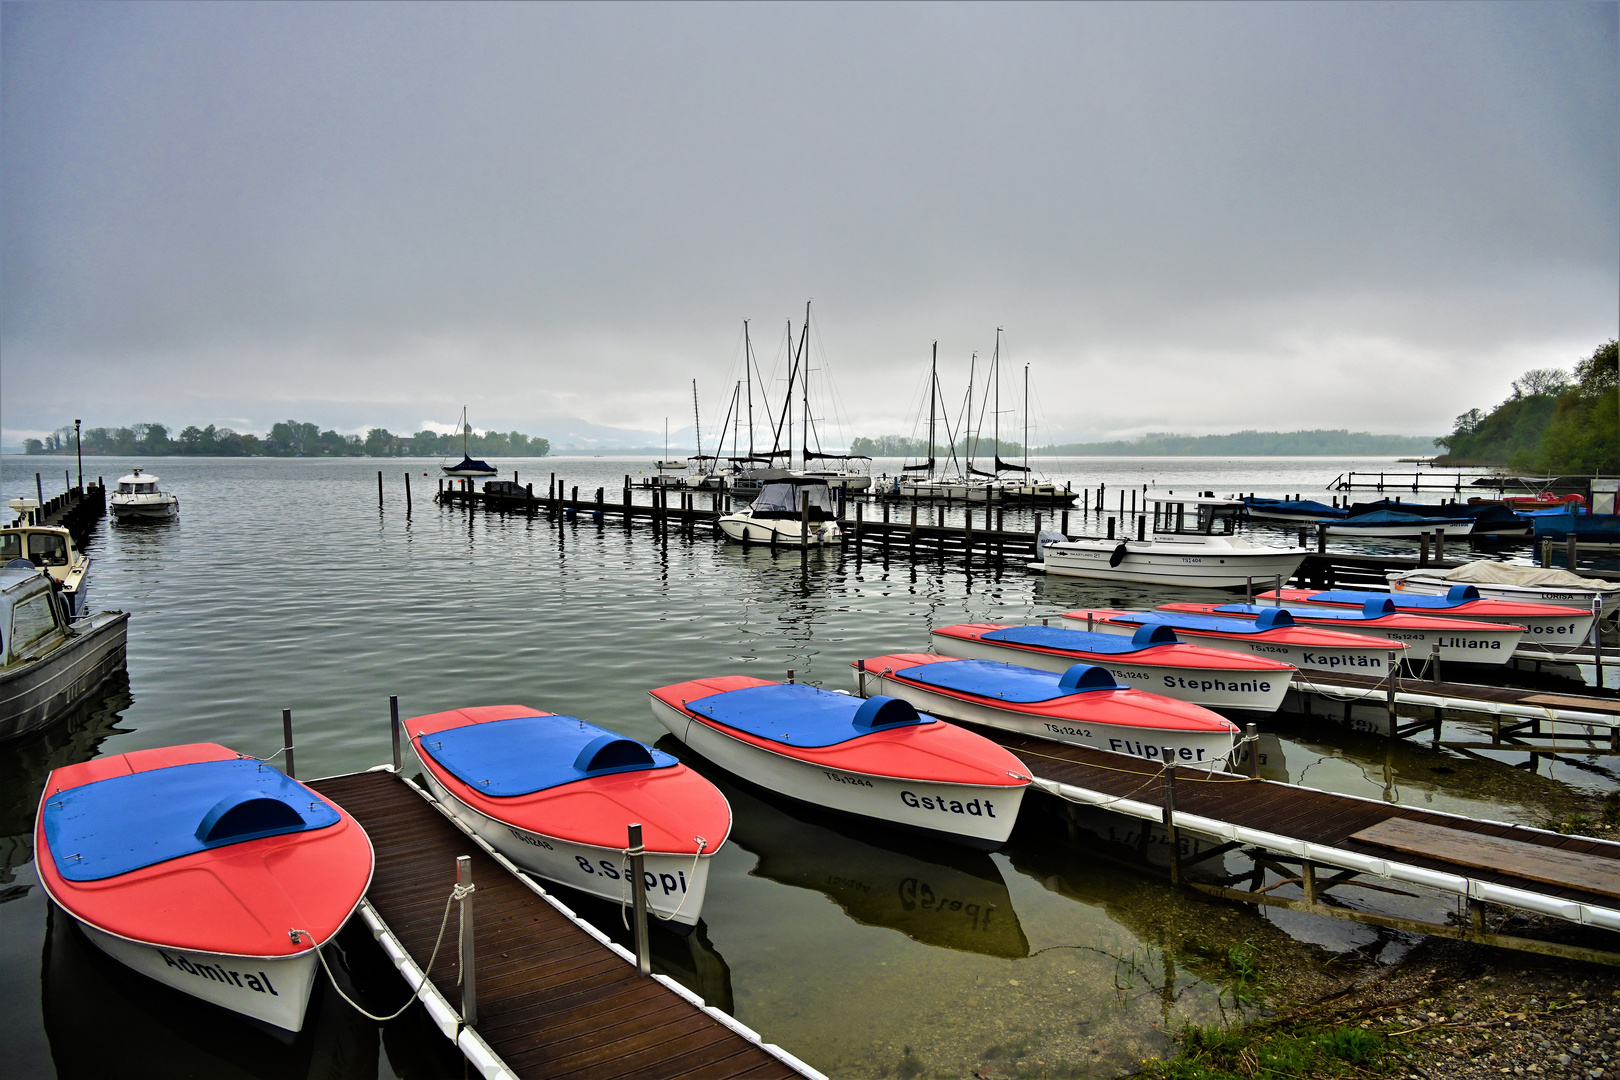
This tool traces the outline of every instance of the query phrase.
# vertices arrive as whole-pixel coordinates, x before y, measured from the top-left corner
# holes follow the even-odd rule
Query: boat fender
[[[1133,634],[1131,640],[1134,645],[1141,647],[1153,645],[1178,643],[1179,640],[1170,626],[1162,623],[1141,625]]]
[[[1295,621],[1287,608],[1265,607],[1257,617],[1258,627],[1265,628],[1283,627],[1295,625]]]
[[[1118,567],[1126,557],[1128,553],[1128,549],[1127,544],[1122,542],[1116,548],[1110,557],[1109,562],[1110,567]]]
[[[585,745],[575,759],[574,768],[583,773],[597,773],[650,767],[655,763],[651,753],[646,746],[636,741],[611,735],[602,735]]]
[[[1392,599],[1382,598],[1367,600],[1363,607],[1363,616],[1367,618],[1376,618],[1385,615],[1395,613],[1396,607]]]
[[[903,699],[876,695],[867,699],[857,711],[852,721],[853,727],[863,731],[874,731],[882,728],[920,723],[920,717],[913,705]]]
[[[1450,587],[1446,594],[1447,599],[1455,604],[1467,601],[1480,599],[1480,595],[1476,587],[1472,585],[1461,584]]]
[[[303,829],[307,824],[298,810],[285,800],[265,794],[262,790],[250,789],[231,794],[219,800],[202,819],[194,834],[197,840],[206,845],[234,842]]]
[[[1076,691],[1119,688],[1111,673],[1103,667],[1082,663],[1078,663],[1069,667],[1059,679],[1060,688]]]

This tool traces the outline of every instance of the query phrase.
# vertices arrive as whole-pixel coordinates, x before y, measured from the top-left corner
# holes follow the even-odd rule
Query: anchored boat
[[[1601,602],[1604,616],[1613,616],[1620,607],[1620,584],[1581,576],[1559,569],[1545,569],[1480,559],[1452,569],[1434,568],[1388,572],[1386,576],[1392,593],[1444,596],[1458,584],[1472,584],[1481,598],[1525,602],[1591,610],[1594,601]]]
[[[1378,538],[1402,538],[1415,539],[1437,530],[1444,530],[1447,535],[1459,537],[1471,534],[1476,524],[1474,518],[1432,517],[1387,510],[1377,510],[1354,516],[1321,521],[1318,526],[1329,534]]]
[[[1271,712],[1281,707],[1295,669],[1285,662],[1180,642],[1172,629],[1163,625],[1142,626],[1131,637],[1050,626],[973,623],[943,627],[930,633],[933,651],[948,657],[1008,662],[1061,674],[1080,663],[1106,668],[1120,684],[1208,707],[1244,709]]]
[[[267,764],[211,742],[118,754],[56,769],[48,777],[36,822],[37,865],[45,891],[97,947],[123,964],[165,985],[253,1020],[289,1032],[300,1031],[320,960],[317,951],[335,936],[359,904],[371,880],[374,853],[362,827],[341,808]]]
[[[1279,601],[1285,605],[1347,610],[1360,608],[1372,601],[1390,601],[1396,611],[1448,619],[1516,625],[1524,628],[1526,642],[1542,645],[1575,647],[1586,641],[1591,631],[1594,612],[1577,608],[1486,598],[1473,585],[1452,585],[1443,596],[1417,595],[1401,592],[1386,593],[1354,590],[1331,590],[1287,589],[1266,591],[1260,598]]]
[[[178,498],[174,495],[160,490],[158,477],[143,473],[142,467],[136,466],[131,473],[119,478],[118,487],[109,500],[111,509],[116,519],[143,519],[160,520],[178,516]]]
[[[1361,609],[1330,609],[1323,607],[1286,608],[1296,624],[1398,642],[1410,648],[1414,659],[1422,660],[1438,654],[1442,661],[1500,665],[1508,660],[1524,635],[1525,627],[1501,623],[1443,619],[1397,611],[1396,605],[1388,596],[1380,595],[1365,602]],[[1216,605],[1192,603],[1167,603],[1158,610],[1255,620],[1276,607],[1251,604]]]
[[[729,772],[766,789],[814,805],[878,820],[888,825],[921,830],[970,846],[992,851],[1006,843],[1031,776],[1017,757],[988,739],[918,712],[906,701],[884,697],[862,698],[799,684],[781,684],[748,677],[730,676],[695,680],[650,691],[653,714],[678,739]]]
[[[1143,626],[1162,625],[1194,643],[1250,655],[1266,656],[1304,670],[1350,671],[1380,677],[1387,673],[1387,655],[1392,650],[1404,653],[1406,646],[1391,642],[1374,645],[1364,637],[1338,631],[1298,626],[1286,608],[1266,608],[1255,620],[1166,611],[1135,612],[1107,610],[1081,610],[1061,616],[1070,623],[1105,633],[1132,636]]]
[[[19,525],[0,528],[0,567],[18,559],[24,559],[44,570],[60,588],[62,598],[67,602],[69,615],[75,617],[84,613],[88,588],[87,576],[91,562],[90,557],[77,550],[70,531],[66,527]]]
[[[701,915],[710,860],[725,842],[732,826],[730,807],[715,786],[671,756],[580,719],[511,705],[459,709],[409,720],[410,740],[425,768],[429,789],[450,814],[527,872],[619,904],[631,899],[627,851],[628,825],[641,823],[645,850],[643,886],[649,907],[660,919],[693,926]]]
[[[128,614],[120,612],[103,612],[71,618],[57,597],[51,577],[21,559],[0,567],[0,741],[44,727],[94,689],[125,662]]]
[[[940,716],[1145,759],[1208,767],[1224,766],[1240,730],[1232,722],[1201,706],[1118,685],[1105,668],[1078,663],[1062,674],[993,661],[953,659],[932,654],[890,654],[855,662],[860,694],[895,694]]]
[[[789,476],[766,482],[756,499],[741,510],[719,517],[717,526],[727,538],[741,542],[778,543],[798,546],[839,544],[842,540],[830,490],[825,480],[803,476]]]
[[[484,461],[471,458],[468,448],[471,428],[467,418],[467,410],[464,405],[460,420],[461,432],[463,436],[464,454],[462,461],[452,466],[441,466],[442,472],[448,476],[462,478],[472,478],[493,476],[497,474],[497,470]]]

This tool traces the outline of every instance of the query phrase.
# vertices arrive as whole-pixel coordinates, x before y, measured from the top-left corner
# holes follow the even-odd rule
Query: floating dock
[[[376,852],[376,871],[360,914],[409,986],[418,991],[430,1017],[486,1080],[566,1077],[570,1080],[794,1080],[825,1080],[823,1075],[663,975],[638,975],[636,957],[576,915],[444,813],[421,789],[385,766],[373,771],[313,781],[310,786],[340,805],[364,825]],[[438,935],[460,856],[468,858],[474,890],[475,1022],[469,1025],[439,987],[456,997],[459,975],[455,934],[449,929],[431,970],[423,972]]]

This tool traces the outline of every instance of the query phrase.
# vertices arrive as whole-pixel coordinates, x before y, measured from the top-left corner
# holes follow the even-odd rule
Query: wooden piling
[[[378,496],[378,501],[379,509],[382,509],[384,505],[384,495],[383,474],[382,470],[378,470],[377,476]]]
[[[410,474],[407,470],[404,474],[404,484],[405,498],[407,513],[409,515],[412,509],[412,501],[410,481]]]

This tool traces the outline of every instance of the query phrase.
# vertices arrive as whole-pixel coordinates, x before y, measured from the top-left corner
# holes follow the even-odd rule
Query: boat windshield
[[[2,533],[0,537],[0,565],[22,556],[22,539],[19,533]]]
[[[774,515],[797,516],[800,512],[799,500],[804,496],[808,495],[811,520],[826,520],[832,516],[832,502],[830,489],[824,484],[798,485],[783,483],[767,483],[753,503],[754,516]]]
[[[67,546],[64,537],[47,533],[33,533],[28,536],[28,556],[36,566],[62,566],[68,564]]]
[[[1154,504],[1153,531],[1160,533],[1217,535],[1233,535],[1236,531],[1236,524],[1241,507],[1234,505],[1168,503]]]

